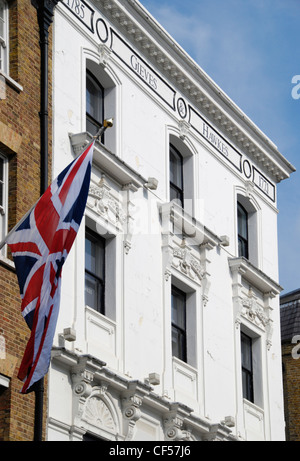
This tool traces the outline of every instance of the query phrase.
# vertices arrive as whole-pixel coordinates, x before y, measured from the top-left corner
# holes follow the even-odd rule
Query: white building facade
[[[63,270],[61,305],[49,374],[47,440],[178,441],[227,440],[284,440],[284,429],[279,318],[279,294],[281,289],[278,283],[276,184],[291,174],[293,168],[266,137],[189,57],[136,0],[64,0],[56,7],[53,30],[53,178],[87,146],[105,119],[114,118],[114,124],[95,145],[93,170],[86,212],[76,240]]]

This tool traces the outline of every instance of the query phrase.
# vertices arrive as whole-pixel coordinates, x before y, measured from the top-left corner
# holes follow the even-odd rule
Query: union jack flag
[[[48,371],[51,355],[51,351],[59,310],[62,267],[69,253],[78,231],[85,209],[89,189],[94,141],[83,153],[64,169],[48,188],[28,215],[7,238],[6,242],[10,246],[15,264],[21,295],[21,312],[31,332],[17,377],[24,382],[21,393],[25,394],[32,391],[33,384],[41,379]]]

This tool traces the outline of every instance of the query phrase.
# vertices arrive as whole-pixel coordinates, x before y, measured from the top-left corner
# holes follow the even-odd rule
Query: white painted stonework
[[[49,407],[47,427],[47,440],[84,440],[88,437],[124,441],[284,440],[284,427],[279,319],[279,294],[282,288],[278,285],[276,184],[291,174],[293,168],[272,143],[186,54],[136,0],[63,0],[56,9],[53,27],[53,178],[93,139],[86,131],[86,69],[92,71],[103,85],[105,94],[104,118],[114,117],[114,126],[106,131],[104,145],[96,142],[90,191],[84,220],[63,271],[61,304],[49,375]],[[86,226],[106,238],[105,295],[105,316],[85,304],[85,259],[84,238]],[[171,285],[186,293],[187,325],[187,361],[172,356],[171,325]],[[184,192],[185,198],[184,209],[170,201],[169,182],[169,147],[170,141],[183,155]],[[254,376],[254,403],[243,398],[241,363],[241,330],[253,338]],[[249,209],[249,260],[238,256],[237,223],[237,200]]]

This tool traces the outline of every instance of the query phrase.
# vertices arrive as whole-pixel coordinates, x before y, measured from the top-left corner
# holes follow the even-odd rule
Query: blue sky
[[[278,222],[280,283],[284,289],[284,293],[300,288],[299,268],[300,252],[300,205],[300,90],[296,86],[298,75],[300,83],[300,0],[140,0],[144,6],[178,43],[267,136],[277,145],[278,149],[295,167],[297,171],[291,177],[278,185],[278,205],[279,211]],[[299,99],[293,98],[299,94]]]

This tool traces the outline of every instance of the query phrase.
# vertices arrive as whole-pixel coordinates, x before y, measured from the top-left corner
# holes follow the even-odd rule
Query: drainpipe
[[[31,0],[32,5],[36,8],[39,28],[40,40],[40,86],[41,90],[40,95],[40,110],[39,114],[40,118],[40,159],[41,163],[40,168],[40,196],[44,193],[48,186],[48,46],[49,28],[53,20],[54,8],[60,0]],[[35,412],[34,435],[34,441],[42,441],[43,416],[44,378],[37,382],[34,389],[35,395]]]

